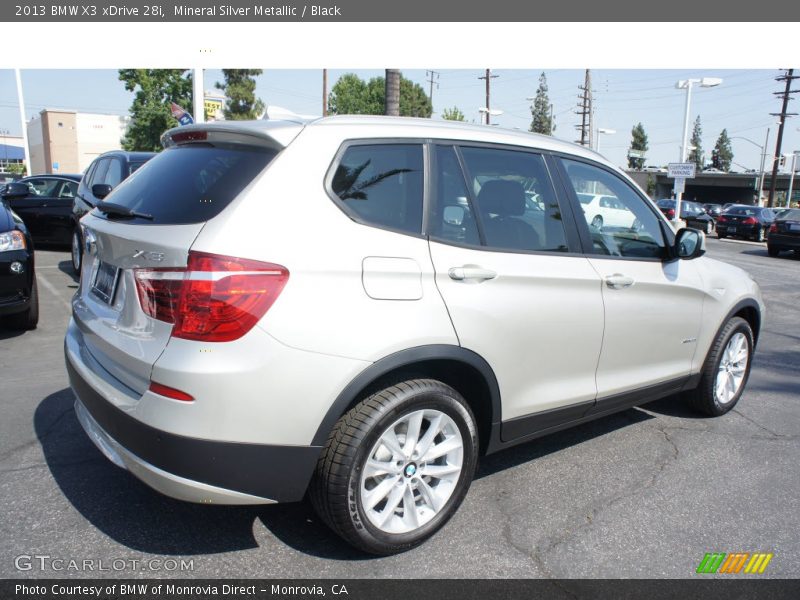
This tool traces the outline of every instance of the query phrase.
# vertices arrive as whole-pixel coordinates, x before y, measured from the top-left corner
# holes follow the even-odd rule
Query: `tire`
[[[73,269],[76,275],[80,275],[83,249],[82,241],[79,229],[76,227],[73,231],[71,243],[71,260]]]
[[[591,226],[596,229],[602,229],[603,225],[603,219],[600,215],[596,215],[592,220],[591,222]]]
[[[757,242],[762,243],[766,241],[766,237],[765,228],[761,227],[759,227],[754,239]]]
[[[700,382],[697,388],[685,394],[686,400],[695,410],[710,416],[720,416],[731,410],[739,400],[747,383],[751,367],[754,343],[752,329],[746,320],[733,316],[718,333],[704,364]],[[746,355],[736,348],[746,350]]]
[[[720,233],[718,230],[717,234],[717,238],[720,239],[724,239],[726,238],[726,234]]]
[[[478,441],[474,416],[462,396],[452,388],[436,380],[416,379],[396,384],[366,398],[345,414],[333,429],[318,463],[309,493],[312,504],[323,521],[335,532],[358,549],[371,554],[387,555],[405,551],[418,545],[433,535],[456,511],[466,494],[473,478],[477,459]],[[418,418],[420,433],[413,447],[406,448],[406,435]],[[429,440],[426,435],[435,422],[439,424]],[[438,467],[439,477],[429,475],[432,467]],[[451,448],[443,456],[423,459]],[[367,467],[367,462],[387,468]],[[388,439],[395,450],[383,443]],[[421,457],[414,454],[420,450],[425,451]],[[460,440],[461,449],[455,448]]]
[[[774,258],[778,256],[780,252],[780,249],[774,246],[772,246],[768,244],[767,247],[767,251],[769,256]]]
[[[10,328],[20,330],[32,330],[37,327],[39,319],[39,311],[38,288],[34,274],[33,284],[31,290],[30,305],[25,311],[8,316],[6,323]]]
[[[713,227],[713,222],[709,221],[705,223],[705,232],[708,236],[709,235],[713,232],[714,226]]]

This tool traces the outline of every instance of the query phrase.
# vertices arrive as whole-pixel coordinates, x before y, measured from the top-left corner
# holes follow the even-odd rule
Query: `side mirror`
[[[690,228],[682,228],[676,235],[675,242],[673,248],[673,256],[682,259],[693,259],[704,255],[706,251],[704,233],[699,230]]]
[[[3,199],[8,200],[27,197],[31,191],[26,184],[15,182],[6,184],[2,192]]]
[[[462,225],[465,215],[465,209],[460,206],[446,206],[443,212],[444,222],[449,225],[458,226]]]
[[[108,196],[112,192],[112,187],[107,184],[96,184],[92,186],[92,194],[97,198],[101,200]]]

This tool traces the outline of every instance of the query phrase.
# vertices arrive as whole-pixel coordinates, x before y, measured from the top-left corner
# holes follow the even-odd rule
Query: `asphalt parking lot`
[[[85,436],[76,419],[63,363],[62,340],[75,287],[66,252],[37,251],[41,320],[38,330],[22,333],[0,330],[0,577],[149,577],[153,576],[301,578],[444,577],[691,577],[706,552],[771,552],[775,555],[763,577],[796,577],[800,571],[800,262],[789,255],[769,259],[764,244],[710,239],[709,255],[747,268],[760,283],[769,310],[746,393],[734,411],[719,419],[700,418],[673,397],[599,420],[484,459],[463,507],[440,533],[421,547],[397,557],[375,558],[357,554],[324,527],[307,504],[236,508],[190,505],[163,497],[107,461]],[[94,571],[53,570],[51,559],[94,561]],[[182,559],[191,570],[158,570],[159,563],[133,567],[131,561]],[[22,572],[15,565],[31,564],[18,556],[50,556]]]

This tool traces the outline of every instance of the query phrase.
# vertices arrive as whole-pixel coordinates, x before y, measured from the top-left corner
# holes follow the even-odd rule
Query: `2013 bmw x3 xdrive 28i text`
[[[682,393],[705,414],[722,415],[737,403],[745,387],[763,313],[759,288],[744,271],[704,257],[704,235],[688,228],[676,234],[660,212],[624,174],[592,151],[548,137],[426,120],[336,116],[312,121],[223,122],[177,128],[164,134],[164,149],[81,220],[87,252],[64,346],[79,421],[107,457],[166,495],[195,502],[241,504],[298,501],[307,494],[326,523],[355,546],[380,555],[410,548],[432,535],[454,513],[468,490],[479,456],[660,397]],[[580,199],[583,193],[613,198],[625,225],[588,223]]]

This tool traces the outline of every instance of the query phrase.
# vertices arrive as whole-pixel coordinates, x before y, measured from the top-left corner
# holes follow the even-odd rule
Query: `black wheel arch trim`
[[[738,314],[744,309],[753,309],[757,318],[757,323],[750,323],[753,333],[753,350],[755,350],[759,337],[762,320],[761,308],[757,301],[753,298],[747,298],[738,302],[727,314],[721,323],[712,339],[712,344],[722,330],[730,319]]]
[[[459,346],[444,344],[435,344],[415,347],[393,353],[373,363],[361,372],[341,391],[321,422],[311,443],[314,446],[325,446],[329,435],[336,423],[355,402],[369,389],[372,384],[395,371],[429,361],[452,361],[459,362],[476,370],[483,378],[488,389],[491,403],[491,425],[500,423],[502,416],[500,393],[496,377],[488,362],[475,352]]]

